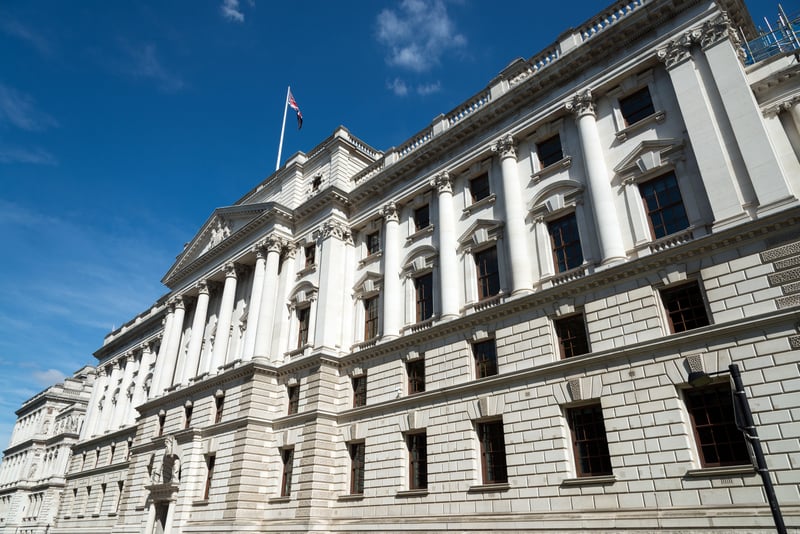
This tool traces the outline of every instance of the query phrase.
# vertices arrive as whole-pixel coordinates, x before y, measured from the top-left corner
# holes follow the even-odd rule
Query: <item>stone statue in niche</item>
[[[180,460],[179,456],[175,451],[177,450],[175,438],[172,436],[168,436],[165,440],[165,453],[162,461],[161,480],[164,483],[178,483],[180,474]]]

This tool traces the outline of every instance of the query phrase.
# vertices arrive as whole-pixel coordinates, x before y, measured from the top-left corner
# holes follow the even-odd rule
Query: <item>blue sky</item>
[[[568,4],[516,1],[498,4],[475,0],[434,0],[314,2],[269,2],[262,0],[105,1],[3,0],[0,4],[0,231],[5,241],[0,266],[0,447],[6,447],[21,402],[89,362],[108,332],[147,308],[167,290],[159,281],[177,255],[215,208],[232,204],[274,170],[286,89],[289,84],[306,120],[300,132],[289,114],[282,160],[299,151],[308,151],[340,125],[381,151],[402,142],[486,86],[513,58],[530,57],[555,41],[559,34],[596,14],[607,2],[574,0]],[[747,3],[756,20],[774,19],[777,3],[753,0]]]

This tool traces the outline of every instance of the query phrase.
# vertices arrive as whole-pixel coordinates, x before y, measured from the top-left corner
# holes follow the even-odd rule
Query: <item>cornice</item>
[[[127,475],[128,468],[130,467],[130,463],[128,460],[120,462],[86,470],[77,471],[72,473],[67,473],[65,477],[67,481],[69,481],[97,476],[106,475],[109,473],[119,472],[123,472]]]
[[[118,442],[127,438],[132,438],[135,436],[138,426],[137,422],[133,424],[120,429],[97,436],[93,436],[78,442],[73,445],[73,453],[92,450],[106,443],[114,442]]]
[[[119,334],[113,339],[94,352],[93,355],[98,361],[98,366],[106,363],[109,358],[130,348],[134,350],[140,345],[150,343],[160,335],[162,328],[162,322],[166,313],[167,307],[163,306],[162,308],[126,331]],[[144,336],[142,334],[143,331],[149,332]]]
[[[294,210],[295,218],[295,224],[298,225],[314,214],[318,214],[323,208],[334,206],[346,211],[350,205],[350,201],[346,192],[336,186],[332,186],[324,189],[313,195]]]

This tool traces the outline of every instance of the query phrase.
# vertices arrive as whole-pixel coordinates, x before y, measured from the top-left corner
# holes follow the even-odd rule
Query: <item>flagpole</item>
[[[286,99],[284,107],[284,112],[282,125],[278,152],[275,171],[277,171],[280,167],[281,155],[284,136],[286,119],[288,106],[288,102],[290,93],[290,86],[287,86],[287,92]]]

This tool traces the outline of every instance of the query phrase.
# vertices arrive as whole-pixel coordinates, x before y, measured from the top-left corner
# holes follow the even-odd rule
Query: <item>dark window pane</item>
[[[490,194],[490,187],[488,173],[485,173],[469,181],[469,188],[473,203],[477,202],[489,196]]]
[[[496,349],[496,344],[494,339],[472,344],[476,367],[476,376],[478,379],[490,376],[496,375],[498,371]]]
[[[365,316],[365,324],[364,339],[367,340],[377,337],[378,333],[378,297],[376,296],[364,300]]]
[[[300,389],[298,385],[287,386],[288,404],[288,415],[297,414],[299,407],[299,397]]]
[[[578,477],[589,476],[610,475],[612,472],[604,423],[600,405],[592,405],[568,409],[567,416],[572,435],[573,447],[576,463]]]
[[[406,366],[408,378],[408,393],[410,394],[424,392],[425,390],[425,363],[424,359],[418,359],[406,363]]]
[[[686,229],[689,224],[680,192],[674,172],[638,185],[649,220],[653,237],[657,239]]]
[[[367,235],[366,241],[368,254],[374,254],[380,251],[380,232],[375,232]]]
[[[427,438],[425,433],[417,433],[407,435],[407,443],[409,454],[409,489],[423,489],[427,488]]]
[[[430,206],[426,205],[421,207],[414,210],[413,217],[415,228],[418,231],[428,227],[430,224],[430,212],[429,207]]]
[[[298,333],[297,348],[305,346],[308,341],[309,325],[310,307],[306,307],[297,309],[298,325]]]
[[[582,313],[558,319],[554,321],[562,358],[567,358],[589,352],[588,339],[586,333],[585,319]]]
[[[507,482],[507,470],[503,426],[502,421],[493,421],[491,422],[479,423],[477,428],[480,442],[483,479],[483,484],[502,483]]]
[[[351,461],[351,485],[350,489],[351,494],[363,494],[364,486],[364,471],[365,451],[364,442],[360,443],[353,443],[349,445],[349,450]]]
[[[559,161],[563,158],[562,147],[560,137],[558,134],[536,144],[536,150],[542,169]]]
[[[293,456],[294,450],[290,448],[288,449],[283,449],[281,454],[283,463],[283,472],[281,484],[281,496],[291,496],[291,490],[293,466]]]
[[[358,407],[366,405],[367,383],[366,376],[352,377],[353,395],[353,406]]]
[[[576,217],[574,213],[548,223],[548,230],[550,234],[555,266],[557,272],[563,272],[580,266],[583,262],[582,250],[581,246]]]
[[[669,318],[672,331],[676,333],[708,325],[709,321],[701,292],[696,281],[676,287],[661,290],[661,296]]]
[[[474,255],[477,271],[478,295],[480,300],[486,299],[499,293],[500,288],[499,279],[499,273],[496,247],[492,247],[478,252]]]
[[[624,118],[626,125],[631,125],[655,113],[655,111],[649,89],[647,86],[619,100],[620,110]]]
[[[701,464],[705,467],[751,464],[750,455],[742,432],[736,427],[734,410],[730,387],[727,382],[698,389],[690,389],[685,392],[686,404],[691,417],[700,454]]]
[[[433,314],[433,280],[432,273],[428,273],[414,279],[416,304],[416,321],[419,322],[430,318]]]

